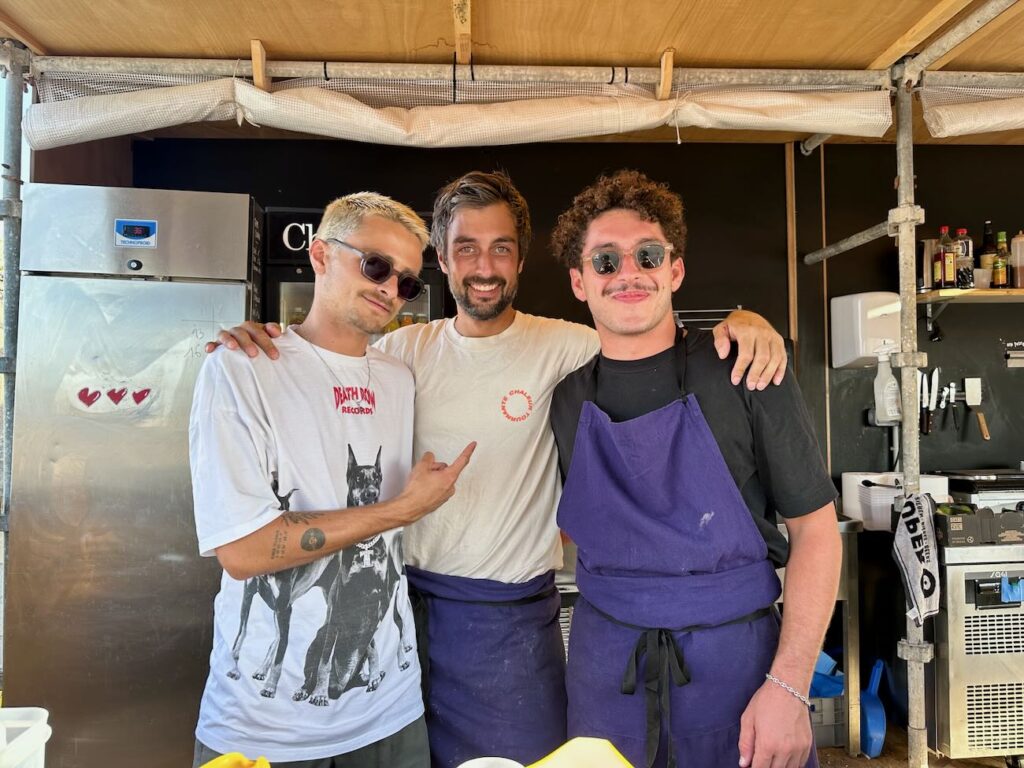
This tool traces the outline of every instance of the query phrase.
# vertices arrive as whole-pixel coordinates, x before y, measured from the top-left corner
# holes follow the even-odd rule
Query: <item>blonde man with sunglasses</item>
[[[201,554],[217,557],[224,571],[214,610],[214,645],[196,733],[194,767],[230,752],[266,757],[277,768],[427,768],[429,760],[413,625],[401,548],[402,528],[432,512],[454,493],[455,483],[474,447],[455,453],[450,467],[427,453],[413,464],[413,378],[405,363],[367,346],[369,334],[379,332],[422,287],[418,277],[428,233],[421,219],[405,206],[375,193],[357,193],[338,199],[327,208],[308,255],[315,277],[313,307],[304,322],[278,337],[279,362],[218,351],[207,359],[197,380],[190,425],[190,454],[197,530]]]

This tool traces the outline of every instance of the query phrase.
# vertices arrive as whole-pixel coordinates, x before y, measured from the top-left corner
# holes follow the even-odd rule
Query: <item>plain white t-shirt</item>
[[[439,509],[405,529],[406,562],[418,568],[447,575],[521,583],[562,565],[562,550],[555,519],[560,484],[556,448],[549,422],[550,397],[557,382],[598,353],[597,332],[586,326],[517,312],[511,326],[498,335],[478,338],[463,337],[456,331],[454,318],[403,327],[384,336],[376,345],[412,368],[416,383],[414,457],[432,450],[440,461],[452,461],[471,440],[479,442],[470,462],[458,480],[456,494]]]

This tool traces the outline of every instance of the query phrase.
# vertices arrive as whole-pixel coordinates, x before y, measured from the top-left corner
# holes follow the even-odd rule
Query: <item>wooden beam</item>
[[[254,85],[263,92],[270,92],[271,79],[267,76],[266,69],[266,51],[261,41],[257,39],[251,39],[251,55]]]
[[[933,70],[941,69],[953,61],[982,43],[992,34],[1007,24],[1021,16],[1024,11],[1024,3],[1019,2],[1010,7],[956,47],[934,62],[928,69]]]
[[[37,39],[29,32],[14,21],[6,14],[0,12],[0,37],[5,37],[12,38],[21,42],[35,55],[48,55],[47,51]]]
[[[923,42],[949,21],[971,4],[972,0],[941,0],[909,29],[893,42],[887,49],[868,65],[867,69],[886,69],[901,58],[914,50]]]
[[[667,48],[663,53],[661,57],[660,68],[660,79],[657,90],[657,100],[667,100],[671,94],[672,86],[674,59],[674,48]]]
[[[471,21],[471,0],[452,0],[452,10],[454,23],[456,58],[456,64],[471,64],[472,50]]]

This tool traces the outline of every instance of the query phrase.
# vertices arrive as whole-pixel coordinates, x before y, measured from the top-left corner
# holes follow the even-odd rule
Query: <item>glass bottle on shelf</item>
[[[996,253],[996,243],[993,233],[991,221],[985,221],[982,248],[979,257],[979,268],[992,270],[994,258]]]
[[[954,287],[955,281],[946,282],[947,272],[946,267],[947,259],[955,265],[955,257],[953,251],[953,242],[949,235],[949,226],[941,226],[939,241],[933,259],[933,288],[938,289],[950,287]]]
[[[973,266],[974,268],[973,243],[965,228],[958,228],[955,242],[957,246],[956,267],[956,287],[962,289],[974,288]]]
[[[1007,236],[1005,231],[1000,231],[997,235],[997,250],[993,262],[991,284],[991,288],[1004,288],[1008,287],[1007,274],[1007,263],[1010,255],[1007,243]]]
[[[949,236],[949,226],[941,226],[936,263],[933,272],[934,288],[956,288],[956,267],[957,243]]]

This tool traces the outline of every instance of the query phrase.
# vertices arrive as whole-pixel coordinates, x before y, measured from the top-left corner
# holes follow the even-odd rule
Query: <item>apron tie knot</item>
[[[662,718],[671,726],[670,708],[671,694],[670,683],[678,687],[688,684],[691,680],[684,656],[676,641],[672,631],[665,629],[646,629],[640,636],[628,662],[620,691],[628,696],[636,693],[638,670],[641,657],[646,656],[646,662],[644,686],[646,702],[647,735],[646,740],[646,755],[648,768],[654,764],[660,740]],[[676,764],[672,739],[668,738],[668,768],[674,768]]]

